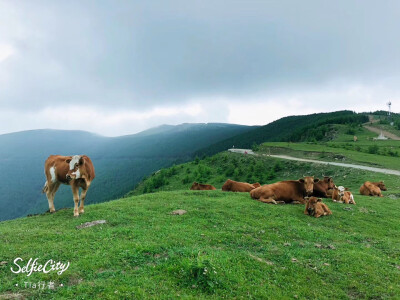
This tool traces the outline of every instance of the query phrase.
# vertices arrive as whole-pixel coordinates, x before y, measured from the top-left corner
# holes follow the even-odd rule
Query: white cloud
[[[0,44],[0,63],[4,61],[12,55],[14,54],[14,49],[11,45],[7,44]]]
[[[400,111],[400,91],[388,88],[383,85],[367,86],[358,84],[350,86],[344,86],[336,82],[324,87],[317,88],[307,91],[290,92],[273,95],[266,94],[264,97],[251,97],[240,99],[233,99],[227,103],[229,112],[228,118],[229,122],[234,123],[250,125],[264,125],[285,116],[294,115],[302,115],[314,113],[335,111],[342,110],[350,110],[358,112],[366,112],[378,110],[387,110],[386,103],[390,100],[393,105],[393,111]]]
[[[172,124],[178,124],[182,122],[186,122],[194,118],[198,118],[205,113],[199,104],[192,103],[176,107],[163,107],[159,106],[147,111],[140,112],[132,110],[122,110],[106,111],[102,108],[86,106],[49,107],[37,112],[22,112],[9,110],[0,112],[0,118],[8,128],[1,133],[5,133],[11,131],[20,131],[30,129],[39,129],[46,128],[59,129],[82,130],[93,132],[103,135],[110,136],[116,136],[135,133],[155,126],[167,123]]]

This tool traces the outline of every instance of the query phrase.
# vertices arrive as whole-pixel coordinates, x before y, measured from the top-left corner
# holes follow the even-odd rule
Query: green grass
[[[397,208],[399,199],[376,199],[356,195],[357,205],[348,210],[344,210],[344,205],[326,201],[333,212],[332,216],[317,219],[303,215],[304,205],[267,205],[251,199],[248,193],[229,193],[218,191],[176,191],[154,193],[101,204],[87,206],[85,214],[79,218],[72,218],[72,209],[61,210],[55,213],[20,219],[0,223],[0,248],[1,260],[9,263],[0,267],[1,286],[0,295],[13,292],[29,297],[79,299],[96,298],[218,298],[320,298],[396,298],[399,294],[400,212]],[[15,257],[26,259],[38,257],[42,263],[51,259],[71,262],[70,268],[61,275],[36,273],[28,277],[11,273],[10,268]],[[27,279],[32,282],[52,280],[56,282],[56,290],[39,291],[20,288]],[[99,226],[77,230],[80,223],[104,218],[109,223]],[[168,214],[175,209],[186,209],[188,214],[177,216]]]

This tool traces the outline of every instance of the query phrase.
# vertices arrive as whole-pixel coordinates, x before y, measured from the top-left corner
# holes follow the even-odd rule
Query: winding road
[[[330,162],[315,160],[298,158],[284,155],[270,155],[270,157],[273,157],[282,159],[293,160],[303,162],[313,163],[320,164],[337,166],[356,169],[365,170],[374,172],[400,176],[400,171],[396,170],[381,168],[372,167],[360,165],[342,163],[334,162]]]
[[[282,159],[297,161],[311,163],[338,166],[343,167],[363,170],[380,173],[400,176],[400,171],[391,169],[372,167],[360,165],[350,164],[335,162],[331,162],[300,158],[284,155],[272,155],[262,154],[263,156],[267,156]],[[250,149],[230,149],[227,151],[249,155],[253,155],[260,156],[260,155],[255,153]]]

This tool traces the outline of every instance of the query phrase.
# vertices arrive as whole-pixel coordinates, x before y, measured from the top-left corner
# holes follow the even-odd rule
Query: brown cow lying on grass
[[[332,199],[334,202],[338,202],[348,204],[356,204],[354,197],[350,191],[347,190],[349,189],[342,187],[344,186],[341,186],[337,187],[333,190]]]
[[[191,187],[190,190],[215,190],[217,189],[213,186],[208,184],[202,184],[195,182],[194,182]]]
[[[313,176],[308,176],[295,181],[283,181],[272,184],[262,186],[251,191],[250,194],[252,198],[260,201],[266,203],[270,203],[274,204],[281,203],[305,203],[304,196],[309,196],[313,193],[313,189],[314,183],[316,183],[320,180],[316,178],[315,180]]]
[[[383,197],[381,190],[386,191],[387,189],[383,181],[378,182],[374,182],[366,181],[360,188],[360,193],[361,195],[370,196],[376,196]]]
[[[228,179],[224,184],[222,187],[222,191],[242,192],[250,192],[251,190],[255,189],[255,186],[251,184],[243,182],[238,182]]]
[[[329,198],[328,191],[329,190],[334,188],[335,186],[333,179],[333,178],[328,176],[324,176],[324,179],[314,184],[313,191],[313,196],[318,197]]]
[[[311,197],[307,199],[307,205],[306,203],[304,214],[307,215],[313,216],[317,218],[321,216],[331,215],[332,213],[331,211],[326,204],[323,203],[321,198]]]

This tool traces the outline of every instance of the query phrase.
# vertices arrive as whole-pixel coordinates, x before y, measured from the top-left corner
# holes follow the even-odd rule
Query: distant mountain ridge
[[[10,219],[32,213],[42,212],[48,209],[46,196],[40,193],[45,181],[43,168],[44,162],[49,155],[56,154],[68,155],[79,154],[89,155],[93,161],[96,172],[96,177],[87,195],[87,203],[97,203],[121,197],[135,186],[143,177],[161,168],[192,159],[196,150],[229,137],[254,129],[254,127],[230,124],[187,124],[174,126],[164,125],[136,134],[117,137],[107,137],[83,131],[54,130],[50,129],[24,131],[0,135],[0,179],[1,183],[0,188],[0,220]],[[62,186],[56,196],[55,203],[56,209],[73,205],[70,187]]]

